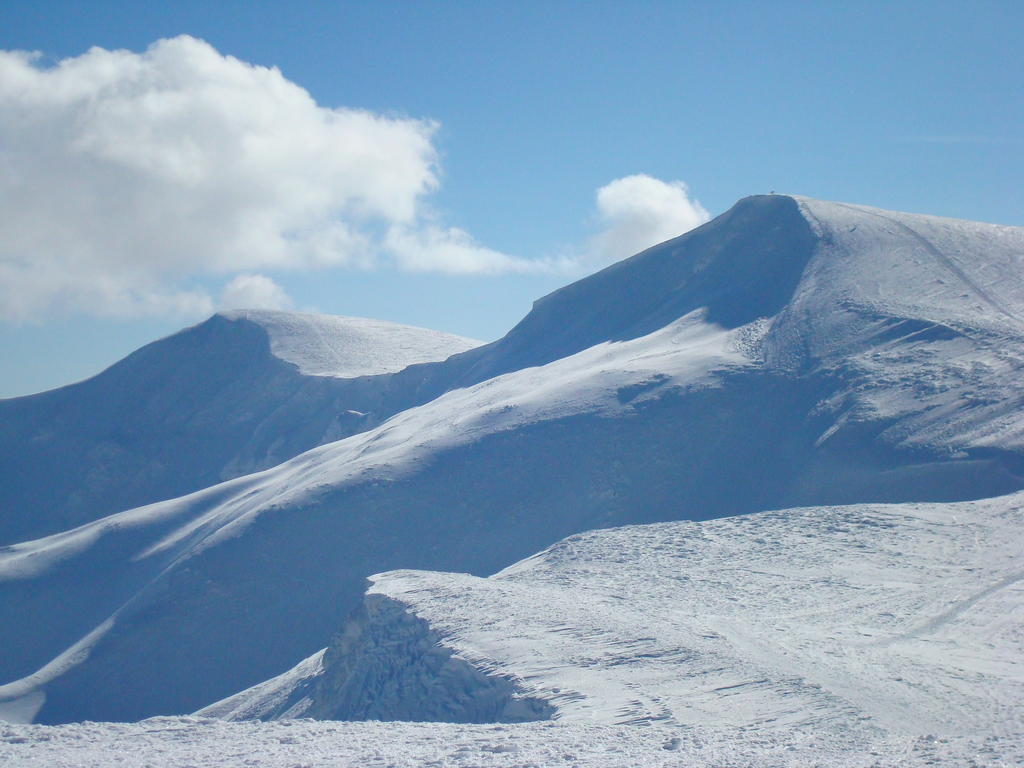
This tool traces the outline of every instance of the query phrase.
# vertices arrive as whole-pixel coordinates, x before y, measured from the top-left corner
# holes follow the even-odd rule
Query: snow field
[[[451,355],[477,347],[481,342],[447,333],[373,319],[267,310],[235,310],[219,313],[226,318],[247,320],[260,326],[269,334],[271,353],[284,361],[294,364],[303,375],[345,378],[397,372],[413,364],[443,360]]]
[[[437,723],[336,722],[304,720],[231,722],[193,717],[161,717],[134,723],[80,723],[58,726],[0,725],[0,763],[21,768],[217,768],[241,766],[268,768],[568,768],[910,768],[1007,768],[1024,763],[1024,740],[1021,736],[952,738],[929,736],[882,739],[858,748],[833,736],[809,737],[803,734],[761,733],[754,729],[679,728],[546,723],[511,725],[460,725]]]

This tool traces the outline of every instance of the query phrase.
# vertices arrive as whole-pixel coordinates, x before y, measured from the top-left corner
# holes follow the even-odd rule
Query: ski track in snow
[[[979,602],[1001,591],[1014,586],[1024,578],[1024,573],[1019,572],[1008,576],[994,584],[955,604],[947,611],[917,627],[911,629],[902,635],[882,641],[886,644],[891,644],[900,640],[918,638],[935,633],[966,612]]]

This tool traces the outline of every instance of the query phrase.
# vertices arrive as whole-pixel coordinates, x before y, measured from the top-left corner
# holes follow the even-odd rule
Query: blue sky
[[[267,276],[295,308],[395,320],[488,340],[501,335],[529,309],[531,301],[601,264],[611,254],[592,255],[623,223],[594,197],[611,182],[639,174],[689,187],[680,198],[716,216],[742,196],[776,190],[905,210],[1024,226],[1020,179],[1024,178],[1024,70],[1018,48],[1024,13],[1022,3],[636,2],[461,3],[37,2],[6,1],[0,8],[0,49],[39,51],[36,70],[85,53],[91,46],[142,53],[158,40],[187,34],[248,65],[279,68],[283,79],[308,91],[319,111],[360,108],[388,121],[411,143],[426,134],[434,177],[427,192],[404,191],[416,204],[415,223],[389,208],[383,218],[360,223],[369,252],[382,247],[384,230],[399,225],[419,245],[359,264],[296,256],[276,267],[272,258],[238,259],[212,273],[201,259],[145,288],[218,296],[234,274]],[[38,391],[91,375],[143,343],[201,319],[205,304],[151,303],[111,314],[95,289],[85,297],[67,289],[0,321],[1,397]],[[23,174],[63,190],[70,187],[45,144],[14,124],[5,140]],[[430,232],[451,240],[454,227],[471,239],[473,252],[496,266],[466,271],[443,267],[424,245]],[[43,207],[19,215],[19,226],[48,230],[62,211]],[[95,247],[110,249],[126,209],[112,212]],[[318,169],[292,163],[288,183],[301,187]],[[170,214],[153,240],[177,242]],[[67,112],[50,112],[41,124],[58,133]],[[101,263],[121,276],[132,261]],[[216,247],[214,242],[182,240],[182,247]],[[20,231],[0,238],[37,243]],[[91,237],[83,223],[67,237]],[[146,259],[137,246],[124,259]],[[21,195],[9,185],[0,195]]]

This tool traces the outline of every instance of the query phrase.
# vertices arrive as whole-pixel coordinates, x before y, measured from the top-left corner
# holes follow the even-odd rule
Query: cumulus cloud
[[[691,197],[687,185],[681,181],[666,182],[644,174],[638,174],[617,179],[597,190],[596,197],[597,217],[601,230],[590,242],[586,258],[590,263],[605,264],[625,258],[656,244],[678,236],[708,221],[710,217],[700,202]]]
[[[219,304],[222,309],[238,309],[243,308],[284,310],[292,307],[292,302],[286,291],[272,279],[264,275],[258,274],[240,274],[233,278],[223,289]]]
[[[323,107],[275,68],[256,66],[222,54],[201,40],[184,36],[156,42],[142,53],[97,48],[47,67],[31,53],[0,51],[0,320],[18,321],[67,312],[129,316],[148,313],[198,316],[220,306],[288,307],[291,299],[267,273],[328,268],[370,269],[383,265],[409,271],[486,274],[558,271],[568,274],[623,258],[702,223],[709,217],[684,184],[638,175],[615,180],[597,191],[597,216],[601,231],[582,248],[585,258],[522,259],[485,247],[465,231],[439,223],[428,206],[440,175],[434,122],[351,109]],[[210,295],[211,284],[225,285],[219,297]]]
[[[155,43],[142,53],[96,49],[46,68],[34,54],[0,51],[0,319],[27,319],[58,310],[111,314],[204,313],[214,304],[206,291],[195,286],[211,280],[230,280],[223,299],[248,296],[267,302],[283,301],[270,280],[253,272],[338,267],[372,267],[384,261],[402,268],[462,272],[495,272],[530,268],[528,263],[480,246],[463,231],[438,227],[430,221],[424,200],[438,185],[438,155],[432,140],[437,126],[429,121],[380,115],[357,109],[322,107],[277,69],[257,66],[221,54],[205,42],[184,36]]]
[[[390,230],[386,239],[386,246],[400,268],[412,271],[428,271],[439,270],[455,274],[495,274],[499,273],[549,271],[553,268],[554,261],[546,260],[527,260],[515,258],[479,245],[467,232],[456,228],[445,228],[429,225],[421,228],[395,227]]]

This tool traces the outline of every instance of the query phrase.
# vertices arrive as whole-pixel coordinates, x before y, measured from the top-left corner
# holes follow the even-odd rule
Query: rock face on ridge
[[[780,196],[749,198],[700,229],[645,252],[544,298],[504,339],[439,362],[405,369],[378,383],[373,396],[384,422],[270,468],[177,498],[103,518],[80,528],[0,551],[0,678],[0,701],[37,701],[40,721],[127,719],[196,709],[274,676],[323,647],[361,599],[366,575],[392,569],[462,571],[483,577],[578,531],[635,523],[710,518],[802,505],[865,502],[945,502],[988,497],[1020,488],[1024,401],[1024,334],[1017,319],[1024,306],[1018,275],[1024,260],[1024,231]]]

